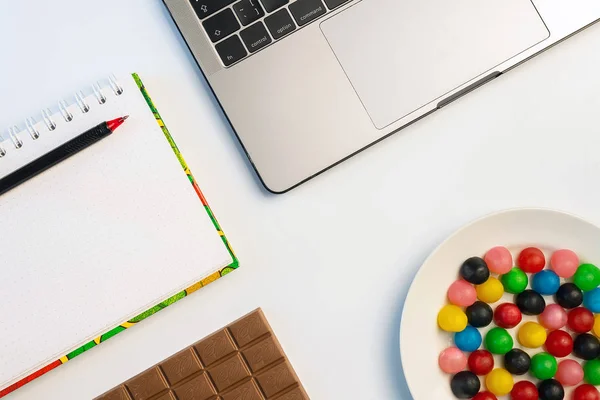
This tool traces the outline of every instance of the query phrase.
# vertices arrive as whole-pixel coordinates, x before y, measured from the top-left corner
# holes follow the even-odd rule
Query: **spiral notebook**
[[[186,164],[140,79],[135,74],[130,77],[107,79],[63,102],[53,112],[49,110],[4,132],[0,145],[0,178],[97,124],[125,115],[130,116],[126,123],[110,136],[0,196],[0,259],[2,263],[0,285],[0,361],[0,397],[73,358],[238,267],[237,260]]]

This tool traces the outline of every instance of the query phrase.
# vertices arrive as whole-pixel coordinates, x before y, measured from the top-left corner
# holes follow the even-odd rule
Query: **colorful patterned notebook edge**
[[[226,267],[208,276],[169,298],[129,320],[122,323],[98,337],[65,355],[0,391],[1,398],[59,366],[71,360],[79,355],[140,322],[159,311],[176,302],[238,268],[239,264],[236,256],[220,226],[183,157],[161,117],[138,74],[134,72],[132,76],[154,115],[157,122],[175,154],[207,213],[210,217],[224,244],[232,257],[233,262]]]

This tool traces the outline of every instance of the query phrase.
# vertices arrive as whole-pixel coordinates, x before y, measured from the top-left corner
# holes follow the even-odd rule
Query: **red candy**
[[[514,386],[510,394],[512,400],[538,400],[538,391],[536,385],[531,382],[527,381],[518,381]]]
[[[564,331],[560,330],[556,330],[548,333],[547,339],[545,343],[546,349],[550,354],[556,357],[565,357],[570,354],[573,350],[573,340],[570,334]]]
[[[568,320],[567,324],[570,329],[578,333],[584,333],[589,332],[592,328],[594,324],[594,316],[592,312],[586,308],[582,307],[578,307],[571,310],[568,314]]]
[[[471,399],[473,400],[498,400],[496,396],[493,394],[487,391],[483,392],[481,392],[476,395],[476,396]]]
[[[494,359],[492,355],[489,351],[485,350],[476,350],[469,355],[468,362],[468,366],[471,372],[475,373],[477,375],[482,376],[486,375],[491,372],[494,366]]]
[[[572,396],[572,400],[600,400],[600,394],[596,388],[592,385],[588,384],[583,384],[575,389]]]
[[[545,265],[545,258],[543,253],[538,248],[530,247],[523,250],[519,255],[517,263],[522,270],[527,273],[535,273],[539,272],[543,270]]]
[[[503,303],[497,307],[494,313],[494,320],[497,325],[502,328],[508,329],[512,328],[516,326],[520,323],[522,319],[522,315],[520,310],[515,304],[511,303]]]

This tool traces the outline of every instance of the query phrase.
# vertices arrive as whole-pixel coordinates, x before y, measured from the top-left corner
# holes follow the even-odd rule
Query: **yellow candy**
[[[545,329],[540,324],[533,322],[528,322],[521,326],[518,332],[518,339],[521,345],[528,348],[537,348],[542,346],[545,342],[547,338],[547,333]]]
[[[512,375],[506,370],[501,368],[497,368],[490,372],[487,376],[485,381],[487,389],[495,395],[498,396],[503,396],[511,392],[514,385],[514,381]]]
[[[600,314],[599,314],[595,316],[594,325],[593,324],[592,332],[598,337],[600,337]]]
[[[463,310],[457,306],[453,305],[447,305],[442,308],[438,314],[437,320],[439,327],[445,331],[450,332],[458,332],[462,331],[466,328],[468,321],[467,317]]]
[[[504,288],[502,284],[498,278],[490,277],[485,283],[476,286],[476,290],[478,299],[486,303],[494,303],[499,300],[500,300],[504,292]]]

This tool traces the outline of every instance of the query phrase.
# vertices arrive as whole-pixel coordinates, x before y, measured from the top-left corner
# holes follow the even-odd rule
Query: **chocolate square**
[[[126,387],[133,398],[133,400],[146,400],[167,388],[166,383],[162,377],[157,367],[155,367],[142,373],[125,383]]]
[[[218,390],[222,391],[230,387],[251,375],[244,361],[240,355],[236,353],[236,355],[213,367],[209,368],[208,372]]]
[[[223,400],[265,400],[265,397],[261,394],[260,390],[256,384],[253,380],[250,380],[237,387],[233,390],[226,393],[222,395]]]
[[[225,328],[224,329],[198,342],[194,346],[202,362],[205,367],[209,366],[218,360],[235,352],[236,348]]]
[[[268,336],[268,337],[242,351],[243,354],[248,363],[252,372],[256,372],[265,367],[285,357],[283,351],[272,336]]]
[[[174,396],[172,392],[169,391],[157,398],[152,400],[177,400]]]
[[[174,389],[178,400],[206,400],[210,399],[217,394],[206,373],[198,375]]]
[[[183,379],[201,370],[201,367],[192,349],[189,348],[180,352],[161,363],[160,366],[170,385],[175,385]]]
[[[235,322],[228,327],[235,341],[239,347],[242,347],[270,331],[270,328],[262,313],[255,313]]]
[[[297,381],[292,366],[286,361],[257,375],[256,378],[263,391],[268,398],[294,385]]]

